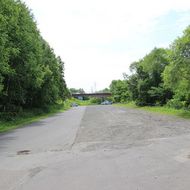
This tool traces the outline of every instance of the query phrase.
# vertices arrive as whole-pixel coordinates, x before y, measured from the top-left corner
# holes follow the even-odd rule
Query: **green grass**
[[[80,106],[85,106],[92,105],[92,104],[90,100],[81,100],[73,98],[69,99],[68,98],[67,102],[69,105],[73,103],[76,103]]]
[[[188,110],[180,109],[178,110],[176,109],[163,106],[162,107],[160,106],[150,106],[140,107],[136,106],[134,102],[129,102],[131,103],[123,104],[116,104],[116,106],[131,108],[143,110],[150,112],[155,112],[161,114],[170,115],[179,117],[183,118],[190,119],[190,111]]]
[[[25,110],[22,112],[13,117],[9,116],[10,115],[5,115],[5,117],[0,116],[0,133],[6,132],[23,126],[27,124],[31,124],[32,123],[48,117],[57,113],[66,111],[67,110],[71,107],[71,104],[75,102],[76,103],[80,106],[83,106],[92,105],[90,101],[91,100],[86,101],[82,101],[77,99],[71,98],[73,99],[67,99],[64,103],[62,102],[58,102],[57,104],[49,106],[44,109],[37,109]]]
[[[94,98],[96,99],[92,98],[88,100],[81,100],[73,98],[72,98],[67,101],[71,104],[72,103],[76,103],[80,106],[84,106],[95,105],[99,105],[101,102],[101,100]]]

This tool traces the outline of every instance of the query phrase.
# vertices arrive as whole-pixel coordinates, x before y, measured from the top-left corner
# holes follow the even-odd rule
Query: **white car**
[[[110,101],[106,100],[102,102],[101,105],[111,105],[113,103]]]

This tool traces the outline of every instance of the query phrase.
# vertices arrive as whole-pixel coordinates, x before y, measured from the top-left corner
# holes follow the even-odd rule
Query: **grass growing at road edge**
[[[76,103],[80,106],[85,106],[92,105],[91,101],[89,100],[81,100],[74,98],[70,98],[72,99],[69,99],[65,102],[70,105],[73,103]]]
[[[184,118],[189,119],[190,119],[190,111],[188,110],[181,109],[177,110],[178,109],[171,108],[164,106],[148,106],[140,107],[136,106],[134,102],[129,102],[131,103],[121,104],[114,104],[117,106],[130,108],[139,109],[151,112],[156,112],[161,114],[170,115],[171,115]]]
[[[0,133],[6,132],[23,126],[27,124],[31,124],[32,123],[48,117],[54,114],[68,110],[71,106],[72,103],[76,103],[80,106],[84,106],[93,105],[90,100],[86,100],[84,101],[73,98],[69,99],[68,99],[64,102],[60,102],[54,105],[49,106],[45,108],[38,108],[30,110],[25,110],[14,117],[10,117],[10,119],[3,119],[2,115],[0,118]],[[5,117],[7,117],[6,115]]]
[[[0,119],[0,133],[6,132],[23,126],[27,124],[29,124],[39,120],[60,112],[62,112],[69,109],[70,107],[70,102],[68,101],[63,102],[60,102],[54,105],[52,105],[42,109],[41,108],[29,110],[24,110],[24,111],[9,119]]]

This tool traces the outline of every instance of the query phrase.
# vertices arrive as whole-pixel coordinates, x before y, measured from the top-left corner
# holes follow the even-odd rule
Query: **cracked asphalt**
[[[77,107],[67,111],[4,134],[0,134],[0,190],[105,190],[190,190],[190,120],[181,119],[176,117],[161,115],[136,109],[115,107],[116,106],[90,106],[86,107]]]

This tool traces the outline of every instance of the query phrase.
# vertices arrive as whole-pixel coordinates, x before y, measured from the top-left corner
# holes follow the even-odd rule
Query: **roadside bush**
[[[167,106],[171,108],[180,109],[185,108],[186,101],[185,103],[185,101],[181,101],[177,99],[172,99],[168,101],[166,105]]]
[[[17,117],[18,113],[14,112],[0,112],[0,121],[14,121],[14,118]]]
[[[90,103],[95,104],[101,104],[102,100],[103,99],[97,98],[91,98],[90,101]]]

